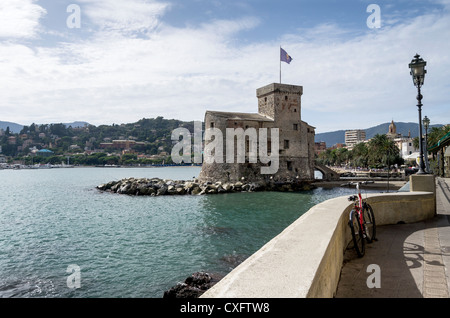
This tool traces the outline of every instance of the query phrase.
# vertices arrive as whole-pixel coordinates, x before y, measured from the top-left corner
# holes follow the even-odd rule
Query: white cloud
[[[337,129],[366,128],[371,126],[367,123],[383,123],[392,120],[417,122],[416,91],[409,74],[408,65],[417,51],[428,63],[428,72],[423,91],[425,97],[423,111],[430,117],[434,117],[435,123],[450,123],[450,118],[443,116],[443,102],[450,100],[450,93],[448,89],[450,82],[445,70],[450,67],[449,51],[450,43],[446,39],[450,38],[450,20],[447,14],[429,14],[406,21],[401,24],[372,31],[349,40],[336,35],[330,39],[329,35],[319,36],[307,42],[291,42],[290,49],[295,60],[291,65],[286,67],[286,81],[300,81],[304,86],[303,113],[307,120],[321,132]],[[333,120],[325,125],[320,125],[316,115],[334,114]],[[335,34],[346,33],[335,30]]]
[[[240,59],[245,58],[249,64],[255,64],[250,56],[253,52],[241,52],[227,45],[227,41],[238,31],[250,28],[258,23],[257,19],[245,18],[234,21],[218,20],[195,29],[181,29],[166,27],[153,33],[150,39],[125,37],[120,33],[102,32],[85,41],[62,44],[55,48],[43,48],[32,50],[22,45],[4,45],[0,47],[0,54],[8,57],[2,66],[10,78],[20,78],[20,81],[4,81],[2,102],[11,105],[19,104],[31,110],[26,113],[31,120],[42,122],[53,121],[62,116],[66,118],[85,116],[87,120],[95,124],[132,121],[144,117],[163,115],[167,118],[203,119],[205,107],[233,104],[243,99],[237,96],[230,98],[231,94],[246,92],[240,83],[252,81],[245,75],[240,76],[244,67],[239,68]],[[254,87],[250,86],[246,93],[253,96]]]
[[[39,20],[46,14],[46,10],[39,5],[35,4],[36,0],[2,0],[0,3],[0,38],[5,38],[9,39],[14,38],[32,38],[36,37],[39,30]]]
[[[87,15],[91,22],[99,27],[102,31],[118,31],[127,34],[138,32],[147,32],[152,30],[159,24],[159,17],[171,6],[167,3],[163,3],[150,0],[79,0],[82,5],[82,12]]]
[[[336,25],[322,25],[282,36],[277,40],[240,45],[236,40],[240,32],[259,27],[261,20],[251,17],[212,21],[195,27],[175,28],[160,22],[161,16],[168,8],[164,4],[158,7],[156,2],[140,2],[129,7],[125,2],[95,2],[98,12],[91,1],[83,0],[81,11],[85,10],[103,27],[88,39],[71,43],[61,43],[55,47],[31,49],[19,44],[0,44],[0,70],[0,106],[3,120],[20,122],[24,124],[84,120],[96,125],[136,121],[141,118],[161,116],[186,120],[202,120],[206,109],[249,112],[257,112],[255,89],[279,80],[279,42],[295,59],[290,65],[282,64],[283,82],[304,86],[302,118],[317,128],[318,132],[351,128],[366,128],[372,125],[389,121],[416,121],[415,92],[409,75],[408,64],[417,50],[428,62],[428,73],[424,90],[424,111],[433,121],[444,120],[450,122],[449,113],[444,117],[441,105],[450,99],[449,81],[446,71],[450,66],[450,21],[448,13],[431,14],[356,35],[352,30],[345,30]],[[130,37],[129,32],[139,32],[143,28],[151,31],[145,37]],[[109,17],[119,7],[118,16]],[[143,19],[148,13],[150,20]],[[155,21],[160,25],[154,29]]]

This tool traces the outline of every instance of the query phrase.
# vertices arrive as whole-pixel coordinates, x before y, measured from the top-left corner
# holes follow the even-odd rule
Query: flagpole
[[[282,61],[286,62],[288,65],[292,61],[292,57],[280,46],[280,85],[281,83],[281,67]]]
[[[281,44],[280,47],[280,59],[279,57],[280,61],[280,85],[281,83]]]

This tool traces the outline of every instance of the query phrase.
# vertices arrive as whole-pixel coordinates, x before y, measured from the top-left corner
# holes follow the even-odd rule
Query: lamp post
[[[425,137],[424,148],[425,162],[426,172],[430,174],[430,170],[428,158],[428,144],[427,140],[428,136],[428,130],[430,123],[430,119],[426,116],[425,116],[422,122],[425,129]]]
[[[414,85],[417,87],[418,91],[417,99],[419,104],[417,104],[419,115],[419,138],[420,160],[419,170],[416,174],[426,174],[425,169],[423,150],[422,122],[421,108],[423,107],[422,101],[423,97],[421,94],[421,88],[424,83],[424,78],[427,71],[425,70],[426,62],[421,58],[419,54],[416,54],[413,59],[409,65],[411,71],[410,73],[412,77]]]

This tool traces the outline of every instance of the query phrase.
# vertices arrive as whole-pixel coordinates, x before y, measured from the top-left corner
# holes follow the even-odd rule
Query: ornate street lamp
[[[430,123],[430,119],[426,116],[425,116],[422,122],[425,129],[425,135],[424,150],[425,160],[426,172],[429,173],[430,173],[430,169],[428,159],[428,130]]]
[[[426,131],[426,135],[427,135],[428,127],[429,129],[430,119],[426,116],[425,116],[422,122],[423,122],[424,127]]]
[[[413,59],[409,65],[411,71],[410,73],[412,77],[414,85],[417,87],[418,91],[417,99],[419,104],[417,104],[419,115],[419,138],[420,160],[419,170],[416,174],[426,174],[425,169],[423,150],[422,122],[421,109],[423,105],[422,102],[423,97],[421,94],[421,88],[424,83],[425,74],[428,72],[425,69],[426,63],[420,56],[419,54],[416,54]]]

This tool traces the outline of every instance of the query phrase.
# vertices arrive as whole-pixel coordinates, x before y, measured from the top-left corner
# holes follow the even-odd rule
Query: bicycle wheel
[[[365,241],[362,229],[361,224],[359,221],[358,213],[354,210],[353,209],[350,213],[349,225],[350,227],[353,241],[355,250],[358,256],[359,257],[360,257],[364,256],[365,250]]]
[[[363,209],[363,220],[364,230],[366,235],[366,239],[368,243],[370,243],[374,241],[372,240],[376,240],[376,226],[374,214],[372,207],[368,204],[364,202]]]

